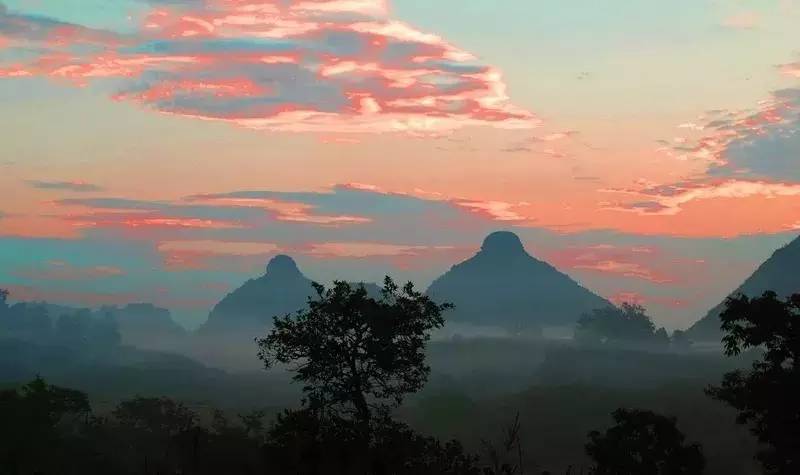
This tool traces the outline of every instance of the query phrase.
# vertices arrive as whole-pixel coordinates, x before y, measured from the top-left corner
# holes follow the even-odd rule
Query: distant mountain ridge
[[[221,331],[250,330],[254,327],[265,327],[275,315],[283,315],[295,312],[305,306],[309,297],[315,294],[312,282],[301,273],[293,259],[285,255],[278,255],[271,259],[267,265],[265,274],[257,278],[249,280],[223,298],[211,311],[207,321],[200,329],[200,333],[211,334]]]
[[[800,237],[797,237],[787,245],[774,252],[772,256],[763,263],[735,290],[730,295],[744,294],[750,297],[757,297],[769,290],[775,291],[781,299],[800,291]],[[692,339],[699,341],[719,341],[722,335],[720,328],[719,316],[724,308],[724,301],[709,311],[705,317],[695,323],[688,331],[688,336]]]
[[[484,241],[480,250],[475,256],[455,266],[432,283],[427,294],[437,301],[454,303],[455,309],[448,312],[446,317],[449,321],[477,325],[503,327],[509,329],[523,329],[538,326],[572,326],[581,315],[594,309],[613,305],[609,301],[593,293],[547,263],[536,259],[526,252],[518,236],[511,232],[500,231],[490,234]]]
[[[269,261],[264,275],[248,281],[224,297],[211,311],[207,321],[200,329],[200,334],[211,335],[221,332],[241,331],[250,332],[266,328],[272,321],[273,317],[294,313],[306,307],[310,297],[314,297],[316,293],[311,281],[302,273],[293,259],[286,255],[277,255]],[[380,290],[377,285],[368,283],[360,283],[352,285],[364,285],[370,295],[374,298],[380,297]]]
[[[454,303],[456,307],[445,316],[448,321],[511,329],[521,329],[545,326],[572,326],[581,315],[594,309],[613,305],[609,301],[593,293],[550,265],[529,255],[516,235],[509,232],[496,232],[486,238],[480,250],[474,257],[454,266],[446,273],[434,281],[426,293],[437,301]],[[278,255],[271,259],[264,275],[250,280],[224,297],[212,310],[207,321],[200,329],[200,334],[210,336],[233,332],[252,334],[268,327],[274,316],[290,314],[306,307],[309,297],[316,295],[312,282],[302,273],[293,259],[285,255]],[[374,284],[354,284],[365,285],[371,297],[380,298],[380,288]]]
[[[18,302],[12,305],[0,306],[0,336],[10,337],[33,341],[47,340],[62,325],[70,324],[88,327],[98,322],[108,320],[118,333],[123,344],[144,348],[151,348],[157,343],[174,343],[188,335],[187,331],[174,321],[169,310],[146,303],[131,303],[122,307],[114,306],[104,306],[97,308],[81,308],[42,302]]]

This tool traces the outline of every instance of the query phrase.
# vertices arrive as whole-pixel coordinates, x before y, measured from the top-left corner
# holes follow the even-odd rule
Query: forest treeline
[[[138,397],[121,402],[109,411],[93,411],[86,393],[54,386],[39,378],[22,386],[0,391],[0,473],[5,475],[50,474],[341,474],[345,475],[388,474],[518,475],[548,473],[540,467],[526,466],[519,419],[510,414],[508,427],[499,436],[485,435],[480,451],[468,451],[458,441],[438,439],[420,434],[395,417],[406,398],[421,390],[431,374],[424,355],[431,332],[443,325],[449,305],[437,303],[408,285],[400,287],[387,277],[380,298],[370,297],[364,288],[337,281],[330,289],[317,285],[307,309],[292,315],[275,317],[272,330],[258,341],[260,359],[266,367],[287,367],[304,394],[298,406],[270,419],[263,410],[233,415],[210,409],[198,411],[169,398]],[[766,474],[800,474],[800,370],[796,364],[800,345],[800,294],[783,300],[769,291],[758,298],[730,297],[721,318],[726,356],[758,348],[759,356],[749,369],[729,372],[719,384],[705,388],[709,397],[738,411],[738,422],[747,426],[761,443],[758,460]],[[706,466],[702,446],[685,438],[677,419],[642,408],[620,408],[609,417],[608,427],[587,433],[585,450],[591,465],[571,469],[571,473],[614,474],[701,474]],[[625,305],[621,309],[596,312],[581,319],[575,336],[588,337],[593,346],[617,340],[663,339],[641,309]],[[10,312],[3,292],[0,317],[7,318]]]

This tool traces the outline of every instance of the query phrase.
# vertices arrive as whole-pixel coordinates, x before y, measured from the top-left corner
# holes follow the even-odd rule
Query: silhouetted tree
[[[371,423],[382,418],[392,408],[400,405],[405,395],[419,390],[427,379],[430,369],[425,363],[424,347],[430,336],[430,331],[443,325],[442,313],[452,306],[438,304],[419,292],[409,282],[401,289],[387,276],[380,299],[371,299],[363,286],[354,286],[338,280],[330,290],[316,283],[317,299],[309,299],[308,309],[295,314],[274,319],[274,328],[267,337],[259,340],[259,356],[268,368],[277,363],[293,364],[294,380],[303,384],[306,408],[327,416],[355,422],[362,435],[366,436]]]
[[[645,308],[637,304],[623,303],[619,307],[611,306],[593,310],[591,314],[584,314],[578,321],[575,332],[575,340],[586,344],[622,343],[627,344],[633,343],[637,344],[646,343],[667,345],[669,341],[666,331],[662,328],[657,331],[651,319],[646,313]]]
[[[173,473],[180,465],[187,465],[189,447],[192,443],[193,433],[198,419],[198,415],[182,404],[167,398],[137,397],[133,399],[121,402],[112,412],[118,436],[126,442],[122,444],[131,450],[127,457],[131,464],[140,468],[146,473]]]
[[[8,299],[9,292],[5,289],[0,288],[0,315],[1,315],[6,311],[8,310],[9,306],[7,302],[7,297]]]
[[[758,458],[768,473],[787,474],[800,473],[800,364],[800,294],[795,294],[783,301],[773,292],[766,292],[760,297],[752,299],[743,295],[733,296],[726,301],[726,307],[720,316],[722,322],[721,327],[725,333],[723,340],[726,355],[735,356],[748,349],[757,349],[763,351],[762,358],[754,362],[751,370],[729,372],[724,377],[720,387],[708,387],[707,392],[711,397],[724,402],[738,410],[737,423],[749,424],[751,430],[763,444],[769,447],[758,454]]]
[[[364,447],[354,437],[358,431],[357,423],[345,420],[333,421],[319,418],[311,410],[284,411],[270,430],[267,447],[268,458],[278,473],[305,475],[331,474],[348,475],[496,475],[492,469],[481,470],[477,457],[466,453],[458,441],[442,442],[434,438],[420,435],[404,424],[385,418],[373,425],[370,446]]]
[[[520,434],[521,429],[520,416],[518,411],[513,421],[509,426],[504,429],[501,443],[498,445],[485,439],[480,439],[482,444],[490,465],[487,469],[488,473],[497,474],[510,475],[524,473],[522,442]],[[511,458],[513,462],[509,461]]]
[[[113,416],[122,426],[152,434],[167,437],[186,431],[192,428],[197,421],[198,416],[183,404],[166,398],[137,397],[133,399],[121,402],[112,412]]]
[[[81,422],[89,415],[90,407],[87,396],[81,392],[49,385],[42,378],[37,378],[18,390],[10,390],[0,391],[0,473],[16,474],[29,473],[67,473],[58,465],[62,461],[57,457],[64,449],[64,437],[59,427]]]
[[[52,328],[52,324],[46,308],[42,305],[26,303],[17,303],[13,305],[9,305],[7,300],[9,295],[8,291],[4,289],[0,289],[0,335],[8,337],[31,341],[47,341],[50,336]]]
[[[612,415],[616,425],[609,429],[603,434],[597,431],[590,431],[586,451],[594,463],[590,473],[597,475],[688,475],[701,474],[705,466],[705,461],[700,446],[696,444],[685,445],[685,436],[676,428],[676,420],[649,411],[630,409],[618,409]]]

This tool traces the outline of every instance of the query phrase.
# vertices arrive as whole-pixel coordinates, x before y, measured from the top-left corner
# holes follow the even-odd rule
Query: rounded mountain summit
[[[294,313],[305,306],[309,297],[315,294],[312,282],[301,273],[294,260],[286,255],[277,255],[269,261],[264,275],[248,281],[224,297],[212,310],[201,331],[205,333],[215,333],[219,331],[246,330],[256,327],[262,328],[269,324],[274,316]]]
[[[453,322],[518,329],[533,326],[572,326],[582,314],[595,309],[612,305],[609,301],[591,292],[547,263],[536,259],[527,253],[518,236],[511,232],[503,231],[490,234],[484,241],[479,252],[471,258],[454,266],[431,284],[427,294],[436,301],[453,303],[456,308],[448,312],[447,319]]]
[[[434,281],[427,293],[438,303],[449,302],[456,306],[444,316],[448,321],[475,325],[501,327],[514,330],[529,327],[573,325],[581,315],[594,309],[611,305],[608,301],[589,291],[550,265],[529,255],[517,235],[510,232],[495,232],[488,236],[475,256],[453,267],[446,273]],[[271,259],[263,276],[249,280],[226,296],[215,306],[201,332],[211,334],[228,331],[262,329],[271,323],[273,316],[293,313],[305,307],[309,297],[315,295],[311,280],[304,276],[290,256],[278,255]],[[380,297],[379,288],[373,284],[365,284],[372,297]]]
[[[242,332],[249,335],[262,331],[272,323],[273,317],[292,314],[307,307],[308,299],[317,295],[311,281],[301,272],[293,258],[286,255],[277,255],[268,262],[265,274],[257,278],[251,279],[224,297],[212,310],[206,322],[201,328],[201,333],[207,335],[232,332]],[[353,286],[363,285],[371,297],[375,298],[380,295],[380,289],[373,283],[352,283]]]

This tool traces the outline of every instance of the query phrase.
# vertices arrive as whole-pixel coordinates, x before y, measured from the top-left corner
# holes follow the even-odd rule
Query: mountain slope
[[[305,306],[309,297],[316,294],[311,281],[302,274],[291,256],[279,255],[269,261],[265,274],[258,278],[249,280],[221,300],[212,310],[206,323],[201,328],[201,333],[213,333],[220,331],[248,330],[257,327],[262,328],[272,321],[273,316],[293,313]]]
[[[496,232],[486,238],[479,252],[473,257],[453,267],[446,273],[434,281],[428,290],[428,295],[438,302],[451,302],[457,307],[445,316],[452,322],[517,329],[547,325],[561,326],[574,324],[583,313],[612,304],[581,286],[569,277],[545,262],[535,259],[527,253],[518,237],[510,232]]]
[[[778,250],[767,260],[740,286],[729,295],[743,294],[752,297],[759,296],[768,290],[775,291],[779,297],[785,297],[800,291],[800,236],[786,246]],[[721,336],[719,316],[724,308],[724,301],[708,312],[706,316],[694,324],[688,331],[689,337],[695,340],[702,341],[719,340]]]
[[[266,273],[261,277],[249,280],[221,300],[212,310],[206,323],[200,330],[202,334],[214,334],[219,331],[260,330],[269,325],[274,317],[293,313],[306,307],[309,298],[317,295],[310,279],[303,275],[292,258],[285,255],[278,255],[268,263]],[[381,298],[380,286],[369,283],[350,283],[354,286],[363,285],[371,298]]]

